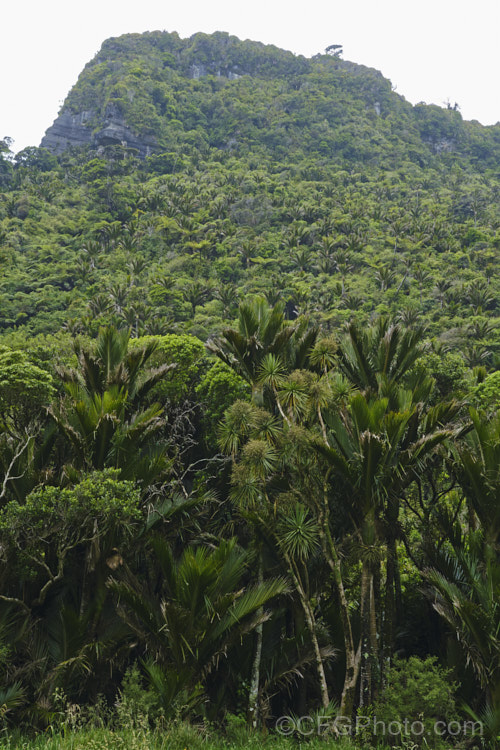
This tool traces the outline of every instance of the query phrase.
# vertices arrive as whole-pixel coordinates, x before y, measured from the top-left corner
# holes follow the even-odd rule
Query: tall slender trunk
[[[376,696],[379,672],[377,615],[376,606],[374,571],[371,562],[364,562],[362,569],[361,592],[361,629],[362,635],[361,658],[360,689],[360,706],[365,706],[371,704]]]
[[[359,705],[361,707],[371,704],[371,675],[370,642],[370,596],[372,584],[372,576],[369,567],[363,560],[361,576],[361,654],[360,677],[360,686]]]
[[[258,702],[260,682],[260,674],[263,638],[263,623],[261,622],[255,627],[255,641],[251,672],[249,694],[247,717],[247,722],[252,729],[256,729],[258,722]],[[262,550],[259,551],[258,572],[258,583],[260,586],[263,582],[263,567]],[[258,616],[263,616],[263,607],[260,607],[257,612]]]
[[[346,717],[350,720],[353,714],[356,694],[356,688],[358,681],[360,669],[361,653],[361,641],[355,646],[350,617],[349,606],[347,600],[341,574],[340,559],[336,558],[335,565],[334,579],[336,580],[337,590],[339,595],[341,618],[344,634],[344,643],[346,667],[339,711],[339,716]]]
[[[386,578],[385,585],[384,617],[382,630],[381,659],[380,669],[381,671],[381,683],[383,684],[386,669],[390,664],[393,652],[394,636],[395,606],[395,590],[394,571],[393,540],[388,539],[387,544]]]
[[[385,536],[387,552],[386,557],[386,570],[384,614],[381,630],[380,669],[380,687],[384,684],[386,668],[390,666],[394,648],[396,624],[402,617],[402,600],[396,537],[396,532],[400,508],[400,500],[394,500],[388,508],[386,516],[386,531]]]
[[[311,639],[315,656],[315,663],[320,689],[322,704],[323,708],[327,708],[330,702],[323,661],[317,637],[315,616],[304,587],[301,581],[299,571],[295,562],[285,553],[285,559],[291,573],[293,582],[303,609],[307,626]]]
[[[323,501],[318,514],[320,534],[323,550],[328,565],[332,573],[338,596],[343,631],[346,666],[341,701],[338,714],[341,717],[347,717],[350,721],[352,717],[360,668],[361,648],[361,642],[355,645],[349,606],[343,582],[340,557],[337,550],[329,528],[329,511],[327,495],[327,489],[328,473],[323,490]]]
[[[375,579],[378,563],[369,557],[362,560],[361,587],[361,654],[360,707],[371,704],[376,694],[379,677],[379,651],[377,617],[377,601],[375,589]],[[363,546],[373,548],[376,543],[375,512],[372,507],[366,515],[361,535]]]
[[[374,567],[372,579],[373,583],[370,601],[371,605],[370,628],[370,649],[372,656],[372,701],[377,699],[380,686],[380,640],[379,635],[381,631],[381,608],[379,604],[381,600],[381,576],[380,561],[377,561]]]
[[[377,571],[372,571],[370,591],[370,621],[369,619],[370,629],[369,634],[371,671],[370,699],[372,703],[376,698],[378,693],[379,679],[379,632],[377,610],[377,591],[376,587]]]
[[[395,600],[395,608],[396,622],[401,622],[403,614],[403,610],[402,593],[400,569],[397,548],[395,541],[394,543],[394,578]]]
[[[382,632],[381,667],[381,684],[383,683],[385,670],[390,665],[394,648],[396,624],[400,619],[402,615],[402,598],[397,549],[396,540],[393,534],[390,534],[387,541],[386,585],[385,589],[384,620]]]

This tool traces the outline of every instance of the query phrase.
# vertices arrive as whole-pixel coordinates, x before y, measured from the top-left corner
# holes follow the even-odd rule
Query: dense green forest
[[[177,34],[154,32],[108,40],[82,73],[41,145],[12,154],[8,137],[0,142],[0,718],[6,738],[18,732],[118,729],[157,733],[158,747],[194,747],[208,726],[222,733],[217,742],[253,744],[252,733],[291,734],[297,738],[354,736],[357,745],[401,747],[496,747],[500,737],[500,330],[499,325],[500,129],[463,121],[458,108],[407,103],[378,72],[325,53],[310,59],[220,33],[180,39]],[[142,747],[134,735],[88,741],[91,747]]]

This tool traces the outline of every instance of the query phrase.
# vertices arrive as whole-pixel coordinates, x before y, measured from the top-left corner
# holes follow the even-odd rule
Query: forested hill
[[[499,251],[500,124],[491,128],[464,121],[456,108],[408,104],[379,72],[324,53],[308,59],[279,49],[219,33],[182,39],[175,33],[153,32],[108,39],[80,76],[39,148],[27,148],[12,159],[5,141],[0,164],[0,245],[1,251],[0,324],[3,335],[53,333],[62,329],[94,335],[103,322],[131,326],[134,335],[186,330],[205,340],[234,318],[238,300],[252,294],[264,295],[271,304],[282,298],[289,318],[305,313],[329,330],[355,316],[363,321],[386,312],[410,324],[417,320],[428,325],[429,334],[458,349],[470,365],[493,363],[498,341],[496,318],[500,285],[495,275]]]
[[[500,155],[500,131],[464,123],[458,111],[410,104],[392,91],[391,83],[377,71],[342,60],[337,56],[325,54],[309,59],[272,47],[219,33],[211,35],[199,34],[183,41],[176,33],[157,32],[128,35],[106,41],[94,59],[87,65],[65,102],[60,116],[41,143],[58,153],[68,145],[127,143],[138,148],[141,155],[168,150],[178,152],[191,147],[224,149],[243,156],[250,148],[255,157],[298,163],[305,157],[339,166],[356,163],[384,168],[399,167],[404,160],[423,166],[431,166],[433,154],[447,152],[461,155],[481,170],[498,162]]]
[[[0,748],[29,747],[17,730],[42,733],[53,747],[206,748],[208,726],[222,731],[217,748],[268,748],[326,747],[401,750],[498,750],[500,733],[500,278],[500,128],[464,122],[458,110],[406,103],[379,73],[327,54],[310,59],[222,34],[181,40],[177,35],[157,32],[109,40],[86,67],[40,146],[12,155],[7,138],[0,145]],[[102,726],[129,734],[101,736]],[[474,717],[472,732],[457,720]],[[87,730],[99,733],[86,744],[81,739]],[[148,726],[159,742],[146,740]]]

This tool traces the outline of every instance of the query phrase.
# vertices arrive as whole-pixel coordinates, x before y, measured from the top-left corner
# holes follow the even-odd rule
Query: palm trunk
[[[401,586],[396,539],[396,531],[400,507],[399,501],[394,500],[389,507],[386,516],[386,546],[387,550],[384,613],[383,624],[381,628],[381,635],[380,686],[382,686],[384,681],[386,668],[390,666],[394,648],[396,624],[402,617],[402,605]]]
[[[377,698],[379,683],[379,626],[377,614],[377,603],[380,592],[377,588],[376,584],[378,571],[372,572],[370,592],[370,650],[371,672],[371,686],[370,699],[372,703]]]
[[[397,548],[395,541],[394,543],[394,578],[395,600],[395,614],[396,622],[401,622],[403,614],[403,610],[402,593],[400,569]]]
[[[341,573],[340,558],[337,557],[334,561],[334,580],[335,580],[339,597],[341,618],[344,634],[344,641],[345,659],[346,663],[344,681],[339,712],[339,717],[346,717],[350,720],[353,714],[357,685],[360,671],[361,655],[361,641],[355,646],[350,617],[350,613]]]
[[[395,602],[394,587],[394,560],[391,547],[391,541],[388,539],[387,548],[386,577],[385,586],[384,618],[382,632],[381,663],[381,679],[382,685],[384,680],[386,667],[390,666],[392,656],[394,640]]]
[[[370,624],[371,612],[370,601],[371,589],[373,584],[371,572],[367,563],[363,561],[361,577],[361,656],[360,679],[360,687],[359,706],[363,707],[371,703],[371,674],[370,633]]]
[[[374,575],[370,565],[364,565],[362,572],[361,595],[361,627],[362,633],[360,689],[360,706],[370,705],[376,696],[378,681],[378,637],[375,596]]]
[[[401,615],[401,585],[399,575],[398,557],[397,552],[396,541],[392,533],[387,540],[387,554],[384,617],[381,662],[381,683],[383,683],[385,669],[390,665],[394,647],[395,629],[395,625]]]
[[[377,543],[376,512],[373,506],[367,509],[360,533],[360,541],[365,550],[365,555],[362,561],[361,584],[361,628],[362,654],[360,692],[360,706],[365,706],[372,703],[376,693],[379,680],[379,647],[377,613],[378,598],[376,594],[380,594],[379,569],[380,563],[375,561],[370,553],[376,549]],[[377,576],[377,592],[375,580]]]
[[[362,643],[361,650],[362,654],[361,663],[360,698],[360,706],[365,706],[372,703],[376,695],[379,675],[379,655],[376,600],[375,589],[375,572],[373,562],[369,560],[362,563],[361,590],[361,637]]]
[[[345,659],[346,663],[344,681],[339,712],[339,717],[346,717],[350,720],[353,714],[356,692],[360,669],[361,655],[361,642],[355,647],[349,608],[341,574],[340,559],[336,558],[335,565],[334,579],[336,580],[337,590],[339,595],[341,618],[343,626],[344,638]]]
[[[247,718],[248,725],[253,729],[257,729],[258,719],[258,703],[260,680],[260,672],[262,651],[263,639],[263,623],[261,622],[255,627],[255,644],[251,672]],[[263,582],[263,568],[262,551],[259,552],[258,573],[258,583],[260,586]],[[263,616],[263,606],[257,612],[258,616]]]

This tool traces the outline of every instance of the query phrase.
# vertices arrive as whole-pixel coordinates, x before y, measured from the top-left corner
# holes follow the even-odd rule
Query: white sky
[[[476,119],[486,125],[500,121],[499,64],[500,40],[500,0],[394,0],[210,0],[87,0],[79,4],[66,0],[26,0],[10,4],[3,14],[0,41],[1,96],[0,103],[0,137],[9,136],[15,139],[14,150],[39,143],[85,64],[94,56],[106,38],[126,33],[160,29],[178,32],[183,38],[197,32],[226,31],[239,37],[269,43],[308,56],[321,52],[330,44],[343,44],[345,59],[379,69],[408,101],[434,103],[457,102],[465,119]]]

